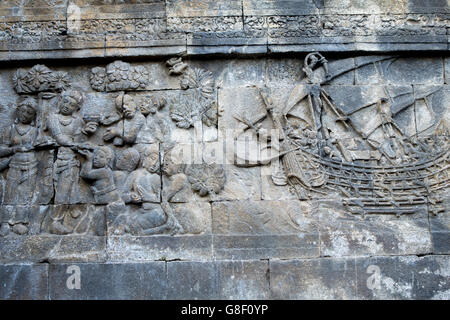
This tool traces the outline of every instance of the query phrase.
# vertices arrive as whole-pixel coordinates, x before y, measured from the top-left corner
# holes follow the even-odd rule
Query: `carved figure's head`
[[[305,58],[304,64],[307,69],[308,67],[311,71],[314,67],[316,67],[319,62],[323,64],[323,63],[327,62],[325,58],[319,53],[318,52],[315,52],[308,54]]]
[[[16,110],[17,114],[17,119],[20,123],[25,124],[29,124],[33,122],[36,116],[37,104],[34,98],[29,97],[19,103]]]
[[[144,156],[142,162],[142,167],[146,169],[149,173],[154,173],[158,172],[160,166],[159,161],[159,148],[148,147],[144,152]]]
[[[166,104],[166,99],[162,96],[157,94],[155,95],[151,95],[146,97],[146,98],[140,107],[141,113],[145,116],[146,116],[151,113],[154,114],[159,110],[163,108]]]
[[[112,162],[114,158],[114,153],[112,149],[108,147],[104,146],[102,146],[95,149],[93,159],[93,167],[96,168],[100,168],[107,167],[111,168],[112,166]]]
[[[132,148],[128,148],[119,153],[116,159],[116,168],[119,170],[130,172],[136,169],[137,166],[139,162],[140,158],[139,152],[136,149]]]
[[[162,169],[163,173],[169,176],[184,172],[186,166],[187,165],[183,163],[183,157],[182,153],[178,152],[177,153],[175,149],[169,149],[164,156],[163,165]]]
[[[81,92],[76,90],[66,90],[61,93],[61,95],[59,105],[59,109],[61,114],[66,115],[70,115],[72,114],[80,108],[83,101],[83,96]]]
[[[124,95],[123,98],[122,106],[121,107],[121,111],[123,114],[125,118],[129,119],[133,118],[136,113],[137,109],[137,105],[132,96],[128,95]]]

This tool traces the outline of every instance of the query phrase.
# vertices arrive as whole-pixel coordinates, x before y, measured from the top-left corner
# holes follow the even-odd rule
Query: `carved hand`
[[[114,114],[106,116],[101,120],[101,123],[104,125],[109,125],[120,120],[121,116],[119,114],[115,113]]]
[[[115,128],[108,128],[106,132],[103,136],[103,139],[106,141],[110,140],[119,135],[119,134]]]
[[[79,149],[78,152],[83,155],[89,160],[93,157],[93,153],[91,151],[84,149]]]

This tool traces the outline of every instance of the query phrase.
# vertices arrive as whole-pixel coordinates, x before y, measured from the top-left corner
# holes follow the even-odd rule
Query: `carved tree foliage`
[[[183,90],[186,90],[178,101],[173,101],[170,110],[171,117],[178,127],[186,129],[194,125],[196,121],[201,120],[206,126],[214,126],[217,122],[217,113],[215,99],[214,80],[211,72],[209,71],[198,68],[187,68],[181,77],[180,83]]]
[[[211,164],[203,164],[195,165],[195,164],[190,166],[186,169],[186,173],[191,184],[192,189],[196,192],[201,196],[205,196],[209,194],[217,194],[224,188],[225,180],[225,173],[223,167],[219,165]]]
[[[13,75],[13,80],[14,88],[18,94],[34,93],[48,91],[61,91],[67,89],[70,85],[71,80],[69,75],[65,72],[59,71],[53,71],[44,65],[36,65],[28,71],[19,68]]]

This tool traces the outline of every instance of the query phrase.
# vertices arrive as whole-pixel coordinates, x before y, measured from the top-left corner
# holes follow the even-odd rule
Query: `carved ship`
[[[386,214],[394,213],[398,215],[418,212],[421,205],[429,205],[431,210],[435,214],[443,210],[439,205],[441,199],[431,197],[436,192],[449,186],[450,179],[449,170],[450,151],[443,151],[428,159],[413,163],[396,166],[376,166],[348,163],[344,161],[337,161],[321,157],[306,150],[300,149],[294,152],[297,158],[307,158],[316,165],[311,167],[310,162],[300,162],[302,172],[308,172],[314,168],[324,183],[316,189],[311,186],[310,191],[319,191],[325,189],[339,191],[344,197],[342,201],[352,214]]]
[[[340,65],[334,66],[334,73],[328,71],[330,67],[324,57],[318,53],[311,53],[305,59],[305,72],[308,78],[294,89],[284,107],[275,106],[265,90],[260,91],[267,113],[254,121],[249,121],[243,117],[234,117],[246,125],[243,131],[251,128],[256,129],[255,124],[265,118],[270,117],[275,128],[281,131],[279,152],[276,157],[280,159],[283,167],[283,178],[300,199],[309,199],[311,193],[328,194],[332,191],[343,196],[342,201],[345,207],[353,214],[394,214],[398,215],[415,213],[425,206],[434,214],[443,211],[442,200],[439,196],[439,191],[448,187],[450,180],[449,167],[450,157],[448,133],[444,125],[445,134],[430,136],[434,146],[428,146],[420,141],[417,133],[414,142],[402,132],[391,116],[411,105],[416,100],[430,95],[436,91],[426,93],[418,97],[389,97],[391,104],[387,111],[381,107],[381,101],[377,106],[382,120],[378,127],[386,134],[386,142],[394,137],[392,131],[398,130],[400,141],[419,146],[404,157],[395,157],[395,153],[389,145],[387,149],[380,143],[375,143],[369,137],[375,130],[367,134],[354,126],[346,113],[333,103],[332,99],[324,89],[319,86],[353,68]],[[370,153],[378,153],[378,157],[353,157],[340,142],[334,142],[334,149],[341,155],[332,158],[329,147],[328,154],[324,153],[324,147],[330,139],[324,132],[322,124],[314,120],[314,110],[323,110],[327,106],[336,117],[336,122],[340,121],[346,131],[351,131],[370,147],[362,152]],[[317,147],[307,148],[289,135],[290,126],[287,113],[302,99],[307,99],[319,141]],[[353,69],[366,64],[378,62],[374,60],[355,65]],[[379,161],[382,156],[387,164],[380,165]],[[319,63],[323,63],[320,68],[313,69]],[[426,148],[426,152],[419,151],[420,147]],[[267,164],[269,161],[260,161],[259,164]],[[358,110],[374,104],[370,103]]]

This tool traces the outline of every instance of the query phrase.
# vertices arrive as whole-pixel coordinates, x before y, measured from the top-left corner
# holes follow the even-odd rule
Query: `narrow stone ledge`
[[[106,238],[99,236],[76,236],[36,235],[34,236],[11,236],[0,238],[0,246],[2,249],[2,253],[0,257],[0,263],[8,264],[9,263],[35,263],[44,261],[55,262],[66,262],[70,261],[81,262],[102,262],[106,261]]]

